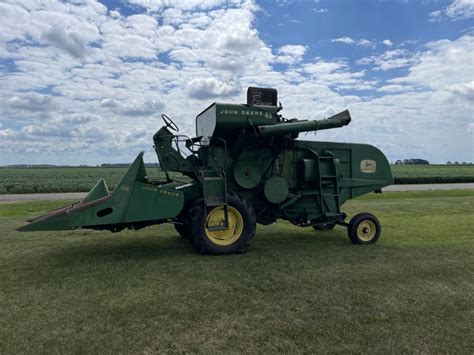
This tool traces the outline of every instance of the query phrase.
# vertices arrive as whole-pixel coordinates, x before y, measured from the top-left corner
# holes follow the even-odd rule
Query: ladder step
[[[321,178],[324,179],[330,179],[337,178],[337,176],[333,175],[322,175]]]

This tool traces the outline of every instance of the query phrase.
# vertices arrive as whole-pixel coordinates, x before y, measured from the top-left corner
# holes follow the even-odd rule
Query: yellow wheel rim
[[[359,225],[357,229],[357,234],[358,238],[362,241],[367,242],[371,241],[375,236],[376,232],[376,227],[375,223],[369,220],[363,220]]]
[[[208,213],[205,230],[207,238],[213,243],[220,246],[227,246],[232,244],[239,239],[242,233],[244,224],[243,218],[237,209],[230,206],[227,207],[228,211],[228,219],[229,225],[227,229],[221,230],[209,230],[207,226],[224,226],[225,218],[224,207],[220,206],[213,209]]]

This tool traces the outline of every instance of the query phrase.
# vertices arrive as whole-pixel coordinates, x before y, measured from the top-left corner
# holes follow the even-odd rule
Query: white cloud
[[[464,98],[468,101],[472,102],[474,106],[474,80],[468,83],[462,83],[452,84],[447,86],[447,90],[453,93],[454,96],[456,96]],[[474,111],[473,113],[473,119],[474,117]]]
[[[15,133],[14,132],[12,129],[7,129],[3,130],[0,130],[0,137],[5,140],[13,137]]]
[[[228,1],[224,0],[164,0],[126,0],[129,4],[137,5],[147,9],[148,10],[153,12],[157,12],[166,8],[176,8],[187,11],[196,10],[205,10],[217,7],[223,5]],[[230,1],[231,4],[233,1]]]
[[[354,44],[353,45],[365,47],[372,47],[376,45],[371,41],[366,39],[363,39],[355,40],[350,37],[346,36],[344,37],[337,38],[335,39],[331,39],[332,44],[333,43],[341,43],[350,45]]]
[[[474,122],[468,124],[467,133],[474,134]]]
[[[330,40],[332,41],[330,42],[336,43],[353,44],[357,43],[350,37],[345,36],[347,37],[342,37]]]
[[[398,49],[390,50],[386,51],[380,55],[372,56],[360,59],[357,63],[363,65],[373,65],[373,70],[378,71],[386,71],[394,69],[404,68],[409,66],[417,62],[417,58],[416,54],[411,53],[404,49]]]
[[[313,75],[318,76],[329,74],[342,69],[346,69],[347,65],[343,62],[329,62],[321,60],[319,60],[314,63],[304,65],[304,71]]]
[[[151,59],[156,57],[157,51],[154,47],[153,43],[148,39],[141,36],[132,35],[128,35],[116,40],[112,40],[108,42],[103,44],[103,49],[106,53],[116,57],[123,58],[140,58]]]
[[[385,40],[383,40],[382,43],[383,44],[388,47],[389,47],[393,46],[393,42],[391,40],[387,39]]]
[[[121,17],[121,15],[119,11],[117,10],[110,10],[109,13],[110,17],[116,19]]]
[[[8,41],[16,39],[24,39],[25,34],[23,28],[24,24],[28,23],[29,19],[29,13],[22,7],[18,5],[5,3],[0,3],[0,21],[3,25],[2,27],[2,31],[0,31],[0,41]]]
[[[370,41],[366,39],[360,39],[357,43],[358,46],[370,47],[375,45]]]
[[[413,89],[413,87],[406,85],[386,85],[377,89],[378,92],[389,93],[400,93],[410,91],[414,90]]]
[[[191,81],[187,87],[190,97],[200,100],[206,100],[219,97],[224,97],[233,95],[237,94],[241,90],[238,84],[232,82],[228,83],[222,82],[214,78],[196,78]]]
[[[320,14],[328,13],[329,10],[326,8],[313,8],[313,12]]]
[[[42,33],[41,38],[44,42],[51,44],[60,48],[76,58],[80,58],[84,57],[86,50],[86,41],[77,33],[67,33],[63,28],[59,27],[53,27]]]
[[[89,142],[94,141],[97,137],[97,133],[89,137],[87,136],[81,135],[81,132],[89,132],[87,123],[94,121],[98,121],[102,117],[88,113],[84,113],[78,114],[60,116],[56,116],[50,119],[45,120],[42,122],[36,122],[22,128],[17,134],[17,136],[35,140],[39,138],[49,137],[56,137],[60,139],[69,139],[73,137],[80,137],[88,140]]]
[[[131,100],[117,101],[117,100],[108,98],[102,100],[99,106],[100,108],[104,108],[112,111],[120,115],[127,116],[149,116],[153,115],[158,112],[164,108],[164,103],[160,100],[153,99],[139,100]]]
[[[403,83],[414,84],[436,90],[444,90],[450,85],[470,84],[474,77],[474,70],[472,64],[474,61],[474,36],[466,35],[454,41],[443,40],[431,42],[426,45],[427,51],[419,54],[416,63],[409,68],[409,74],[404,77],[393,79],[390,82],[397,83]]]
[[[355,72],[351,71],[347,63],[343,61],[334,61],[334,62],[317,59],[314,63],[303,64],[302,71],[310,76],[314,82],[329,87],[335,87],[339,89],[365,90],[373,88],[375,82],[366,80],[364,78],[365,74],[363,71]]]
[[[430,21],[434,21],[446,19],[457,20],[463,20],[468,19],[474,17],[474,0],[454,0],[451,4],[445,7],[441,10],[437,10],[430,13]]]
[[[34,112],[41,111],[48,111],[55,110],[56,106],[53,101],[53,97],[45,95],[40,94],[35,92],[29,92],[21,95],[10,98],[6,103],[8,107],[14,109],[30,111]]]
[[[158,113],[167,112],[178,124],[184,134],[194,134],[194,116],[214,100],[243,102],[247,85],[275,86],[285,107],[285,117],[321,118],[346,108],[350,108],[354,119],[349,129],[318,132],[318,139],[372,143],[384,149],[389,156],[405,158],[417,150],[442,161],[453,160],[449,154],[469,153],[467,132],[472,114],[473,77],[468,69],[472,60],[472,37],[432,42],[414,52],[408,47],[393,49],[364,58],[359,62],[369,67],[358,70],[347,58],[309,57],[309,46],[284,43],[273,50],[256,29],[259,7],[252,1],[132,1],[136,14],[128,16],[121,10],[107,8],[93,0],[70,2],[32,1],[18,3],[0,3],[0,164],[24,162],[75,163],[97,163],[109,161],[130,161],[138,150],[147,150],[147,161],[155,161],[151,145],[152,130],[159,127]],[[388,80],[373,79],[369,68],[379,72],[404,67],[406,74]],[[342,37],[333,41],[372,48],[376,43],[369,40]],[[442,138],[438,133],[447,116],[457,123],[443,130]],[[283,72],[274,71],[275,63],[289,64]],[[388,42],[376,42],[388,50]]]
[[[466,19],[474,17],[474,0],[456,0],[445,9],[446,14],[449,18],[456,19]]]
[[[290,64],[294,64],[300,62],[307,50],[307,46],[297,45],[286,45],[281,47],[277,51],[278,55],[275,60],[280,63]]]

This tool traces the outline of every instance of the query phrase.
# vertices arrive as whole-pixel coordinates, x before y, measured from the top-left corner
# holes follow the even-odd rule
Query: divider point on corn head
[[[278,106],[276,89],[248,88],[246,105],[214,103],[196,117],[196,138],[190,138],[177,134],[178,128],[168,116],[162,115],[165,125],[152,136],[161,169],[166,173],[167,181],[152,181],[148,179],[143,161],[143,151],[139,154],[113,192],[109,192],[104,180],[100,180],[83,200],[33,219],[18,229],[22,231],[63,230],[81,228],[109,230],[115,232],[126,228],[139,229],[149,225],[171,222],[182,236],[188,238],[195,250],[204,254],[226,254],[246,251],[256,232],[256,223],[267,225],[281,218],[301,227],[312,227],[317,230],[334,228],[336,224],[347,227],[350,240],[355,244],[372,244],[378,240],[381,229],[379,221],[370,212],[355,215],[348,224],[340,206],[347,200],[392,184],[393,180],[389,163],[381,151],[371,145],[297,140],[298,133],[342,127],[350,124],[351,118],[347,110],[326,119],[309,121],[283,118],[279,113],[282,105]],[[188,184],[170,180],[168,171],[180,172],[192,180]],[[180,142],[185,144],[185,152]]]

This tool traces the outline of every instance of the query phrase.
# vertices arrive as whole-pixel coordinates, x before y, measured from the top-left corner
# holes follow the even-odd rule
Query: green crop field
[[[127,170],[126,168],[85,168],[0,168],[0,194],[17,193],[75,192],[85,192],[90,190],[99,179],[103,177],[111,190],[115,187]],[[428,183],[459,182],[474,182],[474,165],[469,166],[441,165],[397,165],[392,167],[395,183]],[[150,178],[165,179],[164,173],[157,168],[147,168]],[[185,180],[180,173],[172,173],[171,176],[178,179]]]
[[[13,193],[36,193],[59,192],[86,192],[90,190],[100,178],[104,178],[110,190],[112,191],[126,172],[128,168],[115,168],[75,167],[73,168],[0,168],[0,194]],[[165,174],[157,168],[147,168],[147,172],[151,179],[158,179],[165,180]],[[179,180],[185,180],[181,173],[170,173],[170,176]]]
[[[392,172],[396,183],[402,184],[421,183],[449,183],[470,182],[474,182],[474,165],[392,165]]]
[[[258,226],[258,232],[248,253],[221,257],[205,257],[194,254],[187,241],[177,236],[172,226],[163,225],[115,234],[91,231],[20,233],[13,231],[27,218],[61,205],[65,201],[0,203],[0,353],[156,353],[160,352],[245,353],[443,353],[472,354],[474,350],[472,331],[474,303],[474,234],[472,226],[474,211],[474,191],[438,191],[426,192],[371,194],[347,203],[344,210],[351,215],[363,211],[372,211],[381,219],[383,231],[379,243],[369,246],[354,246],[349,243],[345,229],[338,226],[334,231],[317,232],[281,222],[266,227]]]

